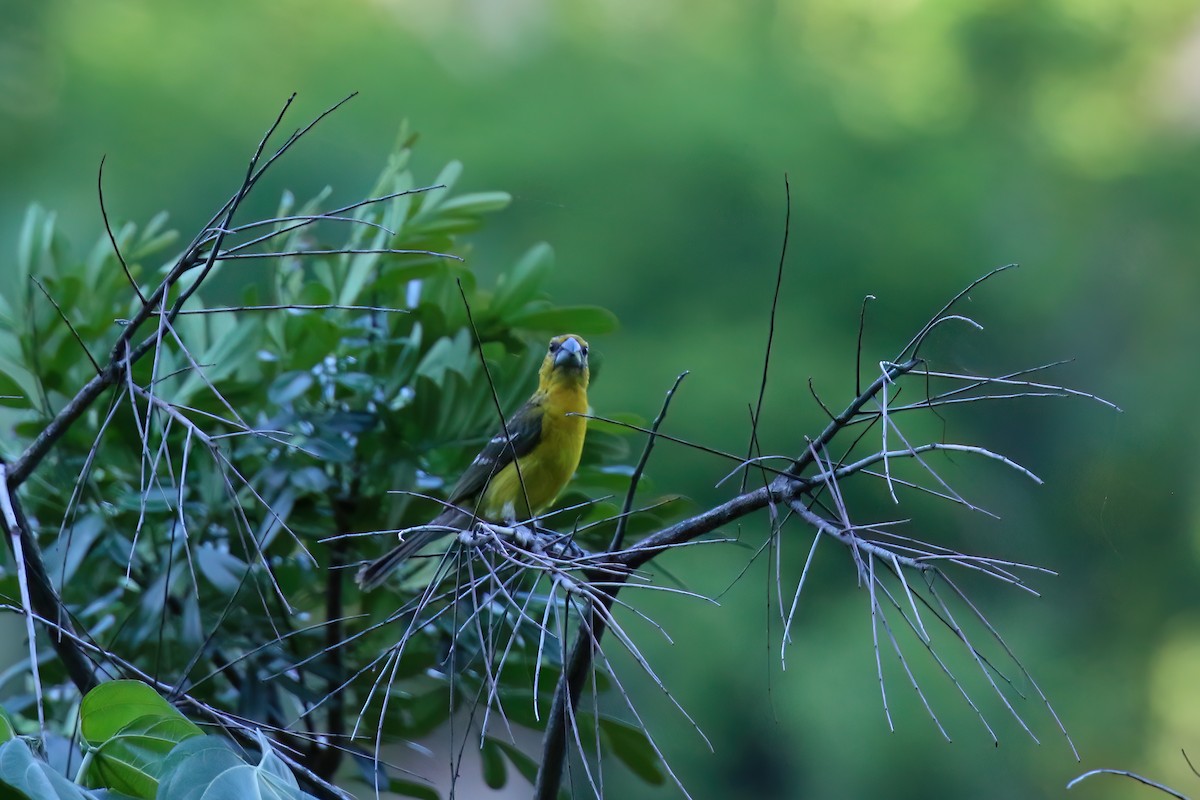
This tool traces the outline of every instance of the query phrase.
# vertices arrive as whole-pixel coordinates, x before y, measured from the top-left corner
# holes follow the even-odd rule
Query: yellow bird
[[[578,467],[586,432],[586,419],[579,415],[588,411],[587,390],[589,380],[588,343],[576,334],[564,334],[552,338],[538,373],[538,387],[530,398],[486,445],[463,474],[447,500],[448,507],[427,525],[401,533],[401,542],[384,556],[364,565],[355,579],[365,591],[380,585],[402,562],[434,539],[448,532],[443,528],[464,529],[477,519],[497,523],[524,521],[544,511],[553,503]]]

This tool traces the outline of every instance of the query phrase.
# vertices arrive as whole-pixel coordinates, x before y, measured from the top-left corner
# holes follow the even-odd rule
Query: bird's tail
[[[455,510],[450,510],[455,513],[444,513],[427,525],[417,527],[404,532],[401,542],[381,557],[365,564],[356,574],[356,581],[363,591],[368,591],[380,585],[406,560],[435,539],[453,531],[463,515]]]

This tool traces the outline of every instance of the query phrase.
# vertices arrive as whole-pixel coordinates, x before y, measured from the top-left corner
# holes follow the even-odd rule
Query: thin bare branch
[[[105,230],[114,252],[131,287],[137,295],[144,306],[147,301],[131,272],[129,267],[122,254],[110,223],[106,207],[103,185],[103,173],[107,154],[101,156],[97,177],[97,183],[98,201]]]

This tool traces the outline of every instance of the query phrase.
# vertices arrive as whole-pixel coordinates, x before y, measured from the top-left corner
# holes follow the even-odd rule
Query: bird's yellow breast
[[[586,432],[586,419],[577,415],[587,412],[586,387],[560,382],[539,393],[542,410],[541,434],[537,445],[513,464],[507,465],[491,479],[483,495],[480,512],[484,518],[499,521],[521,521],[542,512],[554,502],[574,473],[580,460]]]

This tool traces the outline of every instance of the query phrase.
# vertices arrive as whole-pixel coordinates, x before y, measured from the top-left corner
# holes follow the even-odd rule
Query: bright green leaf
[[[84,740],[89,746],[96,747],[114,736],[125,726],[142,717],[185,720],[187,719],[147,684],[132,680],[118,680],[104,683],[90,691],[83,699],[80,710],[81,730]],[[203,733],[194,724],[189,723],[193,736]]]
[[[0,743],[14,739],[17,735],[15,727],[9,714],[0,706]]]

